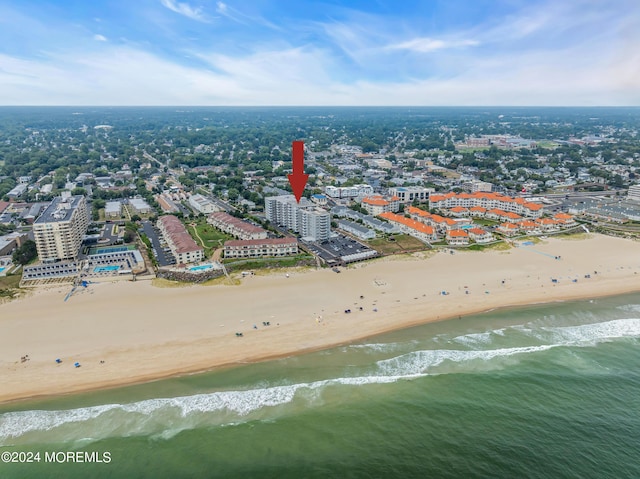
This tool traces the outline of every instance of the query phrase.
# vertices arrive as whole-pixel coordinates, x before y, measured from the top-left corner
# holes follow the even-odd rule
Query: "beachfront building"
[[[133,209],[134,212],[138,214],[147,214],[151,213],[152,208],[144,199],[140,198],[129,198],[129,203]]]
[[[357,184],[359,185],[337,187],[333,186],[325,186],[325,194],[333,198],[351,198],[362,197],[370,195],[373,195],[374,192],[373,187],[367,184]]]
[[[433,227],[437,233],[444,234],[453,229],[459,229],[463,226],[471,224],[471,220],[468,218],[449,218],[434,214],[412,206],[407,206],[404,211],[414,220]]]
[[[344,231],[353,235],[362,240],[368,240],[376,238],[376,232],[359,224],[351,221],[345,220],[337,220],[338,228]]]
[[[210,214],[207,218],[207,222],[216,228],[241,240],[257,240],[267,238],[267,231],[260,227],[224,212],[216,212]]]
[[[190,196],[189,201],[189,205],[195,210],[199,213],[205,214],[209,214],[219,210],[215,203],[208,198],[200,194],[195,194]]]
[[[481,228],[471,228],[467,230],[469,238],[477,243],[487,243],[493,241],[493,235],[489,232]]]
[[[298,254],[298,241],[294,238],[269,238],[265,239],[241,240],[234,240],[226,241],[224,245],[224,258],[248,258],[271,257],[278,257],[294,255]]]
[[[573,216],[566,213],[560,212],[554,215],[553,219],[557,221],[560,228],[564,229],[573,227],[578,225],[578,224]]]
[[[510,197],[496,193],[485,192],[465,193],[457,194],[452,192],[444,194],[434,194],[429,197],[429,208],[437,208],[444,211],[448,211],[456,207],[462,207],[466,208],[481,207],[487,210],[491,210],[495,209],[529,218],[540,218],[544,212],[542,204],[530,202],[523,198],[517,197],[518,198]]]
[[[328,239],[330,235],[330,228],[331,218],[329,212],[314,205],[305,198],[301,198],[300,203],[298,203],[293,195],[279,195],[265,198],[265,216],[270,222],[293,231],[300,234],[302,238],[311,241],[322,241]]]
[[[468,233],[464,230],[458,229],[453,229],[446,232],[446,240],[449,245],[456,245],[454,246],[467,245],[469,242],[469,237]]]
[[[437,236],[433,227],[412,219],[390,212],[386,212],[379,215],[382,218],[398,226],[400,231],[414,237],[426,243],[429,243],[437,240]]]
[[[392,197],[388,200],[379,195],[374,196],[368,196],[362,199],[361,205],[366,210],[368,214],[376,216],[386,212],[399,212],[399,204],[398,197]]]
[[[560,230],[560,225],[558,221],[552,218],[541,218],[535,221],[539,225],[539,229],[544,233],[548,233],[558,231]]]
[[[168,215],[158,218],[157,225],[167,242],[170,249],[177,262],[185,264],[201,261],[204,257],[204,250],[199,246],[196,243],[186,230],[184,226],[176,216]]]
[[[415,186],[403,187],[391,187],[388,192],[390,196],[398,198],[399,203],[403,204],[412,203],[415,201],[422,203],[428,201],[430,194],[436,191],[432,188],[428,188]]]
[[[88,227],[89,219],[85,197],[81,195],[72,196],[68,193],[63,193],[60,197],[56,197],[36,220],[33,226],[33,232],[39,259],[43,262],[52,262],[76,259],[79,253],[83,237]]]
[[[497,227],[498,231],[507,236],[514,236],[514,235],[518,234],[519,230],[518,225],[513,223],[506,222],[501,224]]]
[[[303,239],[310,241],[323,241],[329,238],[330,235],[331,219],[329,212],[320,208],[315,208],[313,209],[301,209],[298,213],[300,217],[299,223],[300,227],[299,231]]]
[[[122,213],[122,203],[119,201],[110,201],[105,203],[105,218],[119,218]]]

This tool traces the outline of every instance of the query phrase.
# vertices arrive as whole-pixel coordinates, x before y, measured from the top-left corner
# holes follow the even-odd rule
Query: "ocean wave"
[[[486,363],[496,358],[504,358],[515,355],[524,354],[528,354],[548,350],[558,345],[542,345],[536,346],[493,349],[485,350],[425,350],[408,353],[404,355],[389,359],[378,361],[377,365],[381,372],[388,375],[405,374],[410,374],[415,375],[426,374],[435,372],[434,368],[448,362],[458,364],[467,363],[473,361],[481,361]]]
[[[11,412],[0,415],[0,446],[6,446],[13,439],[33,433],[58,432],[67,441],[91,438],[95,440],[116,435],[121,436],[142,435],[158,433],[168,429],[180,430],[196,426],[207,422],[198,420],[197,416],[214,412],[227,414],[228,422],[237,421],[258,410],[291,403],[299,391],[308,391],[315,394],[301,394],[308,403],[318,399],[318,391],[330,386],[342,385],[347,386],[362,386],[368,384],[381,384],[395,382],[401,379],[411,379],[413,374],[399,376],[368,376],[339,378],[284,386],[279,386],[247,390],[226,391],[171,398],[150,399],[127,404],[113,404],[66,410],[38,410]]]
[[[582,347],[616,339],[640,337],[640,318],[628,318],[574,326],[552,327],[543,326],[533,327],[514,326],[481,333],[472,333],[450,339],[448,344],[467,349],[442,348],[414,351],[378,361],[364,368],[359,368],[351,376],[274,386],[264,385],[244,390],[221,391],[180,397],[148,399],[126,404],[111,404],[64,410],[37,410],[0,413],[0,446],[23,442],[74,441],[143,435],[162,435],[167,431],[177,432],[202,426],[232,424],[254,419],[260,420],[270,417],[270,409],[297,401],[306,407],[321,403],[327,388],[337,386],[359,386],[390,383],[437,374],[464,372],[501,368],[529,355],[560,347]],[[522,345],[515,347],[494,347],[493,338],[500,344],[514,332],[521,342],[524,336],[544,344]],[[391,352],[414,343],[357,344],[352,347]]]
[[[559,327],[547,327],[539,328],[544,332],[549,333],[555,341],[562,341],[574,344],[595,344],[599,342],[625,338],[636,338],[640,337],[640,318],[625,318],[596,323],[584,324],[583,325]]]

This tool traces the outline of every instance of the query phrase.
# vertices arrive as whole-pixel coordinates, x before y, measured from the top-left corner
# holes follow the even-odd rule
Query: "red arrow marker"
[[[299,203],[303,192],[309,177],[309,175],[304,173],[304,141],[292,141],[292,173],[287,176],[297,202]]]

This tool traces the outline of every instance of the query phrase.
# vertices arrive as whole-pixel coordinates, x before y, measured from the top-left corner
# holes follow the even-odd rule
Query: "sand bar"
[[[608,295],[640,290],[640,242],[591,234],[587,240],[549,239],[529,247],[514,247],[507,251],[467,251],[430,253],[429,258],[411,257],[386,258],[344,269],[339,275],[328,269],[252,276],[243,279],[241,285],[193,286],[178,288],[157,288],[147,281],[94,284],[64,302],[69,286],[41,290],[26,298],[0,305],[0,402],[122,385],[210,369],[218,366],[269,359],[337,345],[396,329],[501,307]],[[26,354],[30,360],[20,362]]]

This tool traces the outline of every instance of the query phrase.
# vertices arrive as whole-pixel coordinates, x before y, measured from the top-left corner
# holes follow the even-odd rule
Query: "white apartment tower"
[[[322,241],[329,238],[330,230],[330,214],[326,210],[316,207],[305,198],[302,198],[298,205],[293,195],[282,195],[265,198],[265,215],[268,220],[273,223],[284,227],[298,233],[304,238],[314,241]]]
[[[78,256],[83,237],[87,230],[89,219],[85,198],[81,195],[72,196],[67,194],[60,197],[56,197],[33,224],[33,231],[39,258],[43,262],[53,262],[61,260],[74,260]]]

